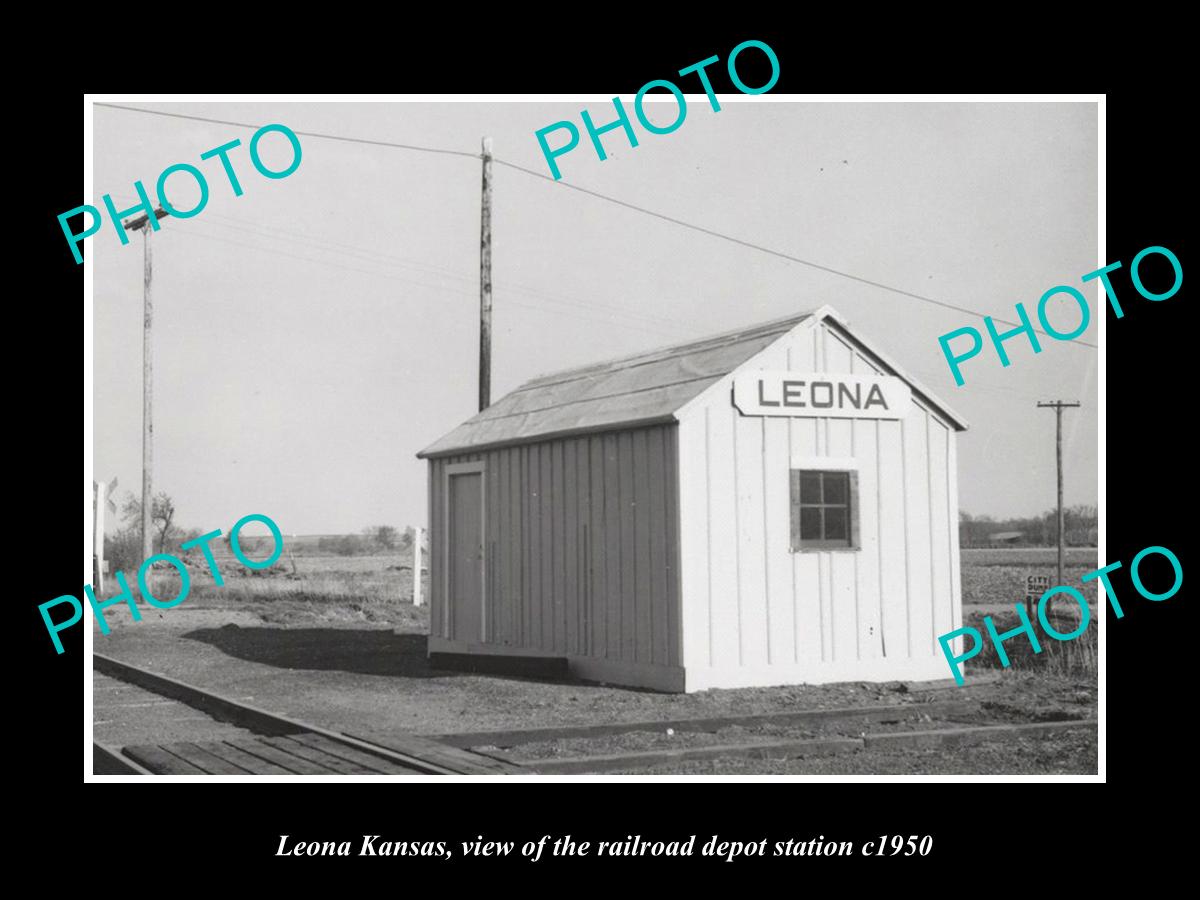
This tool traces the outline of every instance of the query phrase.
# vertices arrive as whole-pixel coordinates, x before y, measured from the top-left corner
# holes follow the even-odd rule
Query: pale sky
[[[302,136],[303,159],[295,174],[275,181],[259,176],[247,157],[250,129],[96,107],[94,117],[94,206],[110,192],[119,210],[134,205],[137,178],[151,191],[164,167],[186,161],[206,173],[212,195],[194,219],[164,219],[154,236],[155,488],[173,495],[182,526],[225,530],[245,513],[266,513],[287,533],[349,533],[373,524],[426,524],[426,466],[414,454],[476,412],[480,161]],[[565,181],[791,255],[1008,320],[1021,300],[1033,318],[1041,293],[1060,283],[1081,289],[1092,305],[1092,322],[1082,339],[1097,344],[1098,282],[1080,285],[1080,276],[1097,268],[1097,132],[1095,104],[901,104],[725,102],[717,114],[699,94],[678,131],[657,137],[639,129],[639,147],[630,149],[619,131],[604,135],[610,158],[599,162],[587,139],[558,161]],[[936,340],[944,332],[983,321],[707,236],[497,165],[493,173],[494,399],[536,375],[831,305],[972,425],[959,439],[960,506],[973,514],[1026,515],[1052,508],[1055,496],[1054,413],[1036,408],[1037,399],[1082,400],[1083,407],[1064,414],[1065,500],[1093,504],[1097,497],[1096,349],[1046,338],[1037,356],[1023,337],[1007,342],[1012,365],[1003,369],[991,349],[964,365],[965,385],[957,388]],[[598,125],[611,119],[602,103],[130,103],[206,117],[477,153],[483,135],[493,136],[496,157],[547,173],[534,131],[588,107]],[[94,261],[94,478],[120,478],[120,493],[140,486],[142,261],[141,237],[121,247],[110,222],[85,244]],[[199,154],[235,138],[243,144],[230,154],[245,193],[235,199],[216,159],[202,163]],[[266,162],[279,169],[290,159],[285,139],[273,134],[261,144]],[[169,199],[186,210],[197,195],[184,174],[169,181]],[[1050,321],[1067,332],[1079,321],[1073,303],[1056,298]]]

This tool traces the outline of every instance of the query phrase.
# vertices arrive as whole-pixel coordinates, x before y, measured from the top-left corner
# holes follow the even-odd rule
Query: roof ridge
[[[680,353],[723,342],[735,342],[758,334],[788,330],[814,314],[814,309],[805,312],[703,337],[685,342],[665,345],[631,354],[572,368],[557,370],[539,375],[523,383],[510,393],[517,393],[533,388],[545,387],[563,381],[569,381],[594,371],[602,371],[612,367],[631,368],[637,365],[646,364]]]

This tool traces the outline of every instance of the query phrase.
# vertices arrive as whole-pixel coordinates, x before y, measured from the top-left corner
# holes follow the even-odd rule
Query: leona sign
[[[899,419],[906,416],[911,406],[911,388],[900,378],[888,376],[856,376],[825,373],[781,372],[749,372],[734,379],[733,404],[745,416],[821,417],[884,419]]]

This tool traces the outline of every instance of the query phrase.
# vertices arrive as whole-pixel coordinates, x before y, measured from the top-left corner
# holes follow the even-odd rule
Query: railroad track
[[[988,714],[975,699],[938,700],[916,687],[917,702],[869,706],[748,715],[447,734],[434,736],[437,740],[464,749],[471,749],[537,774],[566,774],[624,772],[688,761],[728,759],[793,759],[846,753],[958,747],[1018,739],[1038,739],[1078,731],[1095,731],[1098,722],[1093,718],[1006,722],[987,721]]]
[[[202,714],[192,729],[213,734],[161,742],[144,742],[117,747],[105,742],[94,742],[95,774],[192,775],[453,775],[574,774],[620,772],[695,760],[802,758],[909,748],[954,747],[1096,729],[1096,719],[1006,722],[990,721],[977,700],[935,698],[936,688],[913,686],[914,702],[820,710],[444,734],[428,736],[338,732],[293,719],[94,653],[94,670],[149,694],[122,705],[155,709],[155,704],[183,704]]]
[[[199,739],[117,746],[95,741],[93,767],[96,774],[185,775],[501,775],[521,771],[519,766],[419,736],[343,733],[289,718],[94,652],[93,670],[156,697],[124,705],[152,708],[157,704],[180,703],[206,714],[189,718],[202,720],[189,730],[213,733]]]

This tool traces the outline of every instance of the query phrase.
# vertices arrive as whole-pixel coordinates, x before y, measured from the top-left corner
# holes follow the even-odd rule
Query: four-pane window
[[[791,470],[791,550],[857,548],[857,471],[806,470]]]

